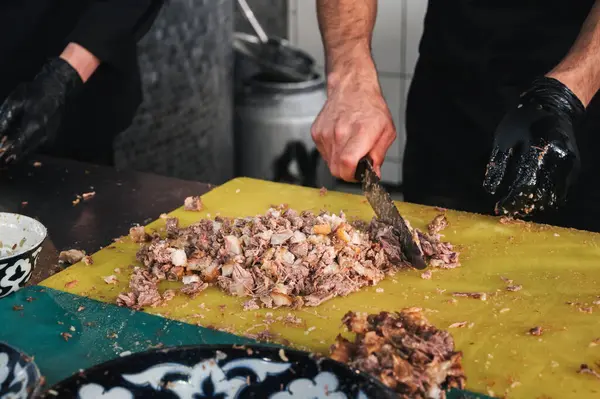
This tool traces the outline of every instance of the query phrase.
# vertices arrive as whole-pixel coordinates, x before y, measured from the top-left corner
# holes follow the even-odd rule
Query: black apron
[[[1,103],[19,83],[32,80],[42,66],[49,58],[58,56],[70,41],[70,35],[79,30],[79,40],[98,44],[97,48],[104,54],[110,54],[111,47],[118,47],[108,41],[105,47],[103,38],[131,31],[131,36],[140,29],[140,20],[145,19],[151,21],[156,12],[150,16],[144,14],[150,1],[138,1],[134,8],[128,1],[62,0],[2,0],[0,4],[0,92]],[[68,109],[60,129],[56,142],[43,148],[41,153],[84,161],[103,164],[113,164],[112,142],[116,135],[129,126],[142,98],[140,74],[134,45],[129,45],[115,57],[119,62],[102,64],[85,85],[82,94]],[[86,16],[89,27],[81,29],[82,16]],[[101,11],[89,13],[92,4]],[[105,22],[110,16],[110,24]],[[141,26],[143,31],[148,26]]]
[[[564,57],[574,42],[595,0],[582,0],[575,2],[519,0],[494,1],[486,0],[430,0],[425,20],[424,32],[420,45],[420,55],[409,92],[406,113],[407,138],[403,169],[405,201],[488,214],[492,213],[497,198],[484,192],[482,185],[495,129],[506,112],[516,105],[519,95],[535,77],[547,73]],[[538,217],[537,221],[600,232],[600,210],[595,209],[600,202],[600,159],[591,151],[600,145],[600,96],[596,95],[588,108],[585,121],[576,133],[583,164],[582,174],[569,194],[568,205],[557,212],[548,212]]]

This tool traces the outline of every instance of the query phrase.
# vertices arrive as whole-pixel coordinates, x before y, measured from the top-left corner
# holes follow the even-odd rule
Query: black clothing
[[[80,160],[93,161],[97,152],[100,159],[112,158],[111,154],[99,155],[104,151],[112,151],[112,138],[129,125],[141,101],[141,81],[137,60],[136,43],[147,32],[163,4],[162,0],[3,0],[0,4],[0,38],[0,55],[0,103],[8,96],[19,83],[32,80],[48,60],[59,55],[69,42],[74,42],[81,45],[101,60],[101,65],[84,86],[78,101],[69,109],[59,133],[57,144],[44,150],[54,155],[73,156]]]
[[[406,201],[489,214],[493,213],[496,198],[482,189],[486,165],[491,152],[494,132],[505,114],[518,104],[520,93],[527,89],[535,78],[548,72],[565,56],[575,40],[595,0],[584,0],[567,4],[558,0],[545,2],[529,0],[490,1],[460,0],[430,0],[420,47],[420,55],[409,92],[406,114],[406,143],[403,178]],[[576,133],[582,165],[580,177],[567,195],[568,204],[557,212],[548,211],[534,220],[600,232],[600,210],[594,209],[600,200],[600,172],[600,161],[592,149],[600,147],[600,96],[596,95],[589,106]]]

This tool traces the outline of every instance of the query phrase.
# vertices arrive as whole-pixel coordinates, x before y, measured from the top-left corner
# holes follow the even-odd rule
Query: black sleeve
[[[69,36],[68,41],[81,45],[97,57],[102,62],[118,68],[127,64],[131,57],[135,55],[137,42],[149,31],[165,0],[96,0],[86,10]]]

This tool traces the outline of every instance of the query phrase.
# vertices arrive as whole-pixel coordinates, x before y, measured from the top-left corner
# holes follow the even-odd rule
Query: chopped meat
[[[461,389],[465,387],[466,379],[461,362],[462,352],[454,352],[454,341],[448,332],[437,329],[427,322],[419,308],[409,308],[397,313],[382,312],[378,314],[369,315],[350,312],[344,316],[343,321],[349,330],[357,335],[353,343],[339,335],[331,349],[331,357],[352,367],[372,375],[397,393],[399,398],[436,399],[444,399],[446,389],[455,388]]]
[[[60,335],[62,336],[65,341],[68,341],[71,337],[72,339],[72,334],[66,332],[62,332]]]
[[[591,368],[586,364],[581,364],[580,368],[578,371],[579,374],[589,374],[597,378],[598,379],[600,379],[600,373],[595,370]]]
[[[543,333],[543,328],[539,326],[535,326],[537,327],[534,327],[529,330],[529,334],[535,336],[541,336]]]
[[[72,280],[64,284],[65,288],[72,288],[74,287],[78,284],[78,280]]]
[[[156,307],[161,305],[169,299],[166,291],[165,294],[167,297],[163,297],[159,292],[157,286],[159,279],[150,273],[150,272],[139,267],[135,267],[129,284],[130,292],[120,294],[117,299],[117,304],[120,306],[125,306],[137,310],[141,309],[148,306],[152,307]]]
[[[463,322],[457,322],[450,325],[449,326],[448,328],[462,328],[466,326],[467,326],[468,323],[465,321],[461,321]]]
[[[92,265],[94,262],[92,256],[87,255],[82,258],[82,262],[87,265]]]
[[[14,305],[13,308],[14,311],[19,311],[24,309],[24,306],[22,305]]]
[[[321,187],[319,191],[319,195],[321,196],[325,196],[326,195],[328,190],[324,187]]]
[[[260,307],[256,301],[257,300],[252,299],[245,302],[244,301],[243,308],[245,311],[254,310],[260,309]]]
[[[189,211],[200,211],[203,209],[203,205],[200,197],[198,196],[191,196],[184,199],[184,210]]]
[[[198,281],[194,281],[186,284],[180,289],[180,292],[192,298],[194,298],[198,295],[208,287],[208,285],[209,284]]]
[[[114,275],[108,275],[110,276],[103,277],[103,281],[104,280],[106,284],[112,284],[114,285],[118,284],[118,280],[116,276]]]
[[[524,221],[519,219],[515,219],[511,217],[507,216],[503,216],[499,218],[499,222],[502,224],[508,225],[509,224],[522,224],[526,223]]]
[[[421,274],[421,278],[424,279],[428,279],[428,280],[432,278],[432,272],[431,270],[427,270]]]
[[[186,285],[181,291],[193,296],[211,283],[232,296],[247,297],[243,309],[316,306],[334,297],[345,296],[366,286],[375,285],[388,275],[408,266],[405,262],[398,262],[400,250],[398,240],[394,242],[387,240],[391,228],[375,219],[369,223],[348,223],[344,214],[298,212],[285,206],[270,208],[264,215],[234,219],[217,217],[213,220],[205,219],[186,227],[180,227],[177,218],[166,217],[166,238],[154,233],[140,248],[136,256],[144,265],[144,270],[155,286],[160,280],[181,281]],[[415,229],[412,233],[419,235],[421,244],[431,265],[437,262],[438,267],[450,268],[458,266],[458,253],[453,251],[451,244],[440,242],[438,235],[431,236]],[[140,305],[137,299],[140,295],[132,288],[139,283],[129,283],[133,291],[119,296],[119,303],[126,306],[147,306],[161,301],[152,290],[155,301],[145,298]],[[442,226],[444,219],[439,218],[436,224]],[[131,279],[139,280],[139,273]]]
[[[441,231],[447,227],[449,223],[445,215],[443,214],[439,214],[441,215],[436,216],[433,220],[428,226],[428,231],[431,236],[437,235]]]
[[[430,225],[430,230],[437,232],[434,234],[424,233],[417,229],[411,229],[413,235],[413,239],[417,244],[426,262],[432,267],[447,269],[451,269],[460,266],[459,257],[459,253],[455,251],[450,243],[441,241],[439,231],[446,227],[447,221],[444,215],[439,215]],[[373,219],[369,227],[370,234],[376,242],[380,242],[386,255],[391,263],[396,264],[404,262],[402,252],[399,235],[393,227],[375,219]]]
[[[144,227],[142,226],[135,226],[129,229],[129,235],[132,241],[136,243],[140,243],[145,242],[150,240],[150,235],[146,233]]]
[[[487,294],[482,292],[455,292],[451,294],[453,295],[451,296],[458,297],[465,297],[475,299],[479,299],[483,301],[487,300]]]
[[[71,265],[79,262],[83,259],[86,254],[85,251],[74,249],[69,249],[71,250],[61,251],[59,255],[59,262],[65,263],[67,264],[71,264]]]
[[[506,289],[507,291],[516,292],[521,290],[522,289],[522,285],[510,285],[506,287]]]

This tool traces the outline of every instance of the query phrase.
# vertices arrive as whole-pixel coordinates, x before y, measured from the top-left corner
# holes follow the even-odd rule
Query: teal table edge
[[[0,340],[22,351],[33,358],[46,380],[46,386],[50,386],[80,371],[118,357],[133,353],[146,351],[153,348],[205,344],[250,344],[258,342],[247,338],[120,307],[60,291],[39,286],[34,286],[25,288],[7,297],[0,300],[0,319],[2,323],[0,330]],[[453,390],[448,393],[448,399],[489,399],[489,396],[458,390]]]

